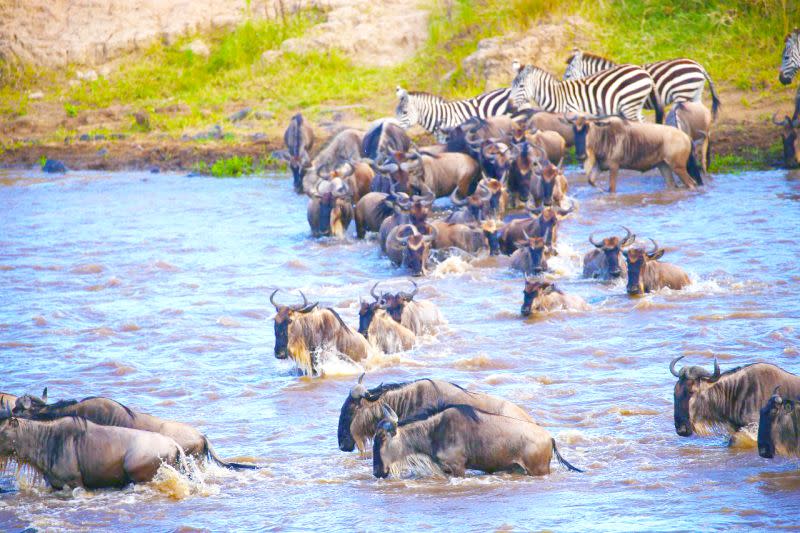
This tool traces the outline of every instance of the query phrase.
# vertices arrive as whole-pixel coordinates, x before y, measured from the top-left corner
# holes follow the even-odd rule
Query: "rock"
[[[45,163],[42,167],[42,170],[47,173],[63,173],[67,172],[67,168],[64,163],[58,160],[47,159]]]
[[[223,136],[223,131],[220,125],[216,124],[209,130],[207,134],[208,138],[221,139]]]
[[[64,144],[69,145],[71,142],[71,138],[69,137],[65,137],[64,140]]]
[[[88,134],[82,134],[81,136],[80,134],[79,140],[85,142],[91,141],[91,136]]]
[[[160,169],[157,167],[151,167],[149,170],[150,173],[152,174],[156,174],[160,173]]]
[[[121,133],[112,133],[109,137],[113,140],[122,140],[126,138],[127,137],[125,134]]]
[[[145,111],[139,111],[133,114],[137,125],[143,129],[148,130],[150,129],[150,119],[149,114]]]
[[[520,34],[512,34],[480,40],[477,51],[462,60],[462,66],[466,75],[472,79],[484,81],[487,88],[494,87],[509,86],[513,77],[512,64],[515,59],[522,64],[535,64],[549,70],[560,79],[564,69],[564,64],[568,51],[577,46],[583,47],[586,43],[577,38],[578,35],[593,35],[591,26],[580,17],[568,17],[559,23],[539,24]]]
[[[261,132],[257,132],[259,133],[255,133],[250,136],[251,141],[259,141],[264,140],[267,138],[266,134],[265,134]]]
[[[101,134],[97,134],[94,136],[94,140],[97,141],[101,141],[106,139],[105,135]]]
[[[34,100],[38,100],[43,98],[44,97],[44,93],[40,91],[34,91],[36,92],[31,92],[28,97],[29,99]]]
[[[102,77],[107,78],[111,73],[111,67],[107,65],[106,65],[99,67],[99,75]]]
[[[96,71],[92,69],[85,71],[76,71],[76,79],[83,81],[94,81],[98,79],[98,75]]]
[[[283,50],[268,50],[263,52],[260,58],[262,64],[266,65],[271,63],[275,61],[283,54]]]
[[[97,155],[101,157],[105,157],[108,153],[108,149],[104,147],[97,151]]]
[[[257,111],[254,113],[254,117],[258,120],[272,120],[275,116],[273,112],[267,111]]]
[[[183,134],[180,139],[181,141],[186,142],[192,140],[192,137],[187,134]]]
[[[185,46],[181,49],[185,51],[190,51],[194,54],[203,57],[208,57],[210,54],[210,49],[201,39],[196,39],[191,42]]]
[[[182,114],[188,113],[192,110],[187,104],[181,103],[177,103],[175,104],[171,104],[154,109],[156,113],[161,114]]]
[[[246,118],[252,111],[251,107],[247,107],[236,112],[229,116],[228,119],[231,122],[237,122],[242,120]]]

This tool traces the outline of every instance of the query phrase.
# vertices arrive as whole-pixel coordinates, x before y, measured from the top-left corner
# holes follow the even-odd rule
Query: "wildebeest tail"
[[[694,149],[690,150],[689,158],[687,162],[687,171],[691,177],[695,180],[698,185],[702,185],[703,183],[700,165],[699,165],[694,153]]]
[[[218,456],[212,446],[209,440],[204,436],[207,456],[219,466],[235,470],[258,469],[259,467],[255,465],[231,462],[225,461]]]
[[[568,470],[578,472],[584,472],[584,471],[575,467],[565,460],[560,454],[557,449],[555,439],[551,437],[552,449],[554,454],[557,460],[561,465],[566,467]]]

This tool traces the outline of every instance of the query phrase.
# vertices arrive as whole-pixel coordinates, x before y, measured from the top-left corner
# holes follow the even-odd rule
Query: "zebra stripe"
[[[702,102],[702,95],[705,82],[708,81],[712,97],[712,111],[715,118],[717,114],[720,103],[713,81],[704,67],[695,61],[687,58],[664,60],[646,64],[642,66],[652,77],[655,85],[653,93],[649,97],[644,107],[657,110],[657,121],[661,123],[662,107],[674,102],[687,101]],[[591,54],[585,54],[577,49],[568,61],[568,65],[564,76],[564,80],[572,80],[591,75],[601,72],[617,64],[605,58]]]
[[[506,114],[509,110],[509,99],[510,89],[506,88],[497,89],[471,98],[462,100],[448,101],[439,96],[423,92],[408,92],[398,87],[397,94],[400,100],[396,109],[396,117],[401,126],[406,129],[418,123],[430,133],[439,133],[440,128],[453,128],[474,117],[487,118]]]
[[[546,111],[558,113],[573,112],[595,114],[621,114],[630,120],[643,121],[641,112],[646,99],[653,89],[653,79],[643,68],[632,65],[621,65],[590,76],[574,80],[560,81],[547,72],[535,66],[528,65],[520,69],[512,84],[511,98],[516,107],[521,107],[530,102]]]
[[[782,84],[789,85],[800,68],[800,29],[795,29],[785,37],[785,43],[780,70],[779,79]],[[797,92],[795,98],[795,109],[792,120],[794,121],[800,118],[800,86],[798,86]]]

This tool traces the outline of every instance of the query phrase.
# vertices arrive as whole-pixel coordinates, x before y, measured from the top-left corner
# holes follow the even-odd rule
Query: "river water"
[[[764,360],[799,373],[800,329],[800,175],[779,171],[720,175],[701,192],[668,191],[658,175],[622,177],[616,197],[589,187],[575,172],[568,173],[580,209],[562,223],[555,277],[563,290],[581,295],[592,305],[591,311],[520,319],[523,282],[503,258],[445,261],[420,281],[420,296],[438,304],[449,324],[408,353],[369,362],[367,385],[433,376],[508,398],[525,407],[556,439],[563,457],[587,473],[572,473],[556,466],[546,478],[472,473],[462,480],[412,476],[378,481],[372,477],[371,459],[338,451],[336,433],[339,410],[359,371],[346,365],[327,365],[325,378],[307,378],[273,356],[271,289],[301,289],[312,299],[333,307],[355,328],[359,297],[367,297],[373,281],[386,280],[402,286],[404,275],[380,255],[375,242],[311,240],[305,217],[306,199],[295,195],[286,176],[239,179],[192,178],[167,174],[76,172],[54,177],[22,171],[2,171],[0,178],[0,390],[19,394],[48,388],[51,400],[103,395],[152,414],[192,424],[208,435],[222,457],[254,460],[266,468],[241,474],[208,467],[192,479],[164,470],[156,482],[119,490],[55,492],[12,471],[0,476],[0,529],[171,530],[188,527],[228,530],[276,529],[381,530],[682,530],[799,526],[800,482],[797,459],[762,460],[753,449],[729,448],[723,436],[680,438],[673,429],[670,359],[678,355],[710,369],[714,355],[724,368]],[[582,254],[591,248],[586,239],[593,229],[618,227],[628,225],[641,238],[652,237],[668,250],[663,259],[684,266],[694,283],[688,290],[627,298],[622,281],[611,285],[580,279]]]

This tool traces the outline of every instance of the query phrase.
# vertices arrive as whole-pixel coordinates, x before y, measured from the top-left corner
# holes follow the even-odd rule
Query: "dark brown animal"
[[[328,236],[343,238],[353,217],[352,199],[353,195],[349,185],[338,177],[331,180],[321,180],[317,183],[309,201],[307,209],[307,218],[313,237]]]
[[[521,309],[522,316],[526,317],[530,316],[532,312],[543,313],[561,310],[584,311],[589,309],[588,305],[580,296],[565,294],[552,283],[531,278],[529,279],[526,275],[523,296],[523,303]]]
[[[395,265],[407,268],[413,276],[421,276],[427,272],[427,265],[432,244],[436,237],[436,228],[428,225],[428,232],[423,234],[413,224],[402,224],[393,228],[389,233],[386,240],[386,254]]]
[[[787,116],[780,122],[776,120],[776,115],[773,115],[773,123],[783,128],[781,133],[783,146],[783,151],[784,165],[788,168],[793,168],[800,165],[800,136],[798,136],[798,130],[800,130],[800,118],[797,118],[793,121]]]
[[[589,242],[596,248],[584,254],[583,263],[583,278],[597,278],[605,280],[627,277],[627,263],[622,253],[622,249],[633,244],[636,237],[629,229],[623,226],[626,233],[622,238],[614,236],[604,238],[600,241],[595,241],[593,232],[589,237]]]
[[[659,248],[656,242],[650,238],[653,245],[652,251],[648,251],[640,247],[633,247],[621,252],[626,257],[627,277],[627,292],[631,295],[638,295],[666,288],[679,290],[691,284],[691,281],[685,271],[678,266],[667,263],[662,263],[657,260],[664,255],[664,249]]]
[[[292,118],[284,134],[284,143],[287,149],[273,153],[274,157],[285,160],[288,164],[293,174],[293,183],[295,191],[299,194],[303,193],[303,180],[306,173],[312,166],[311,158],[309,154],[313,147],[315,138],[312,128],[304,119],[301,113],[297,113]]]
[[[688,135],[692,141],[695,157],[701,164],[704,174],[708,174],[708,168],[711,163],[712,112],[704,106],[702,102],[682,101],[674,104],[667,115],[664,123],[668,126],[676,127]]]
[[[765,458],[773,458],[776,454],[795,457],[800,455],[800,398],[790,399],[789,395],[785,398],[780,394],[781,386],[777,386],[770,398],[760,411],[757,440],[759,455]]]

